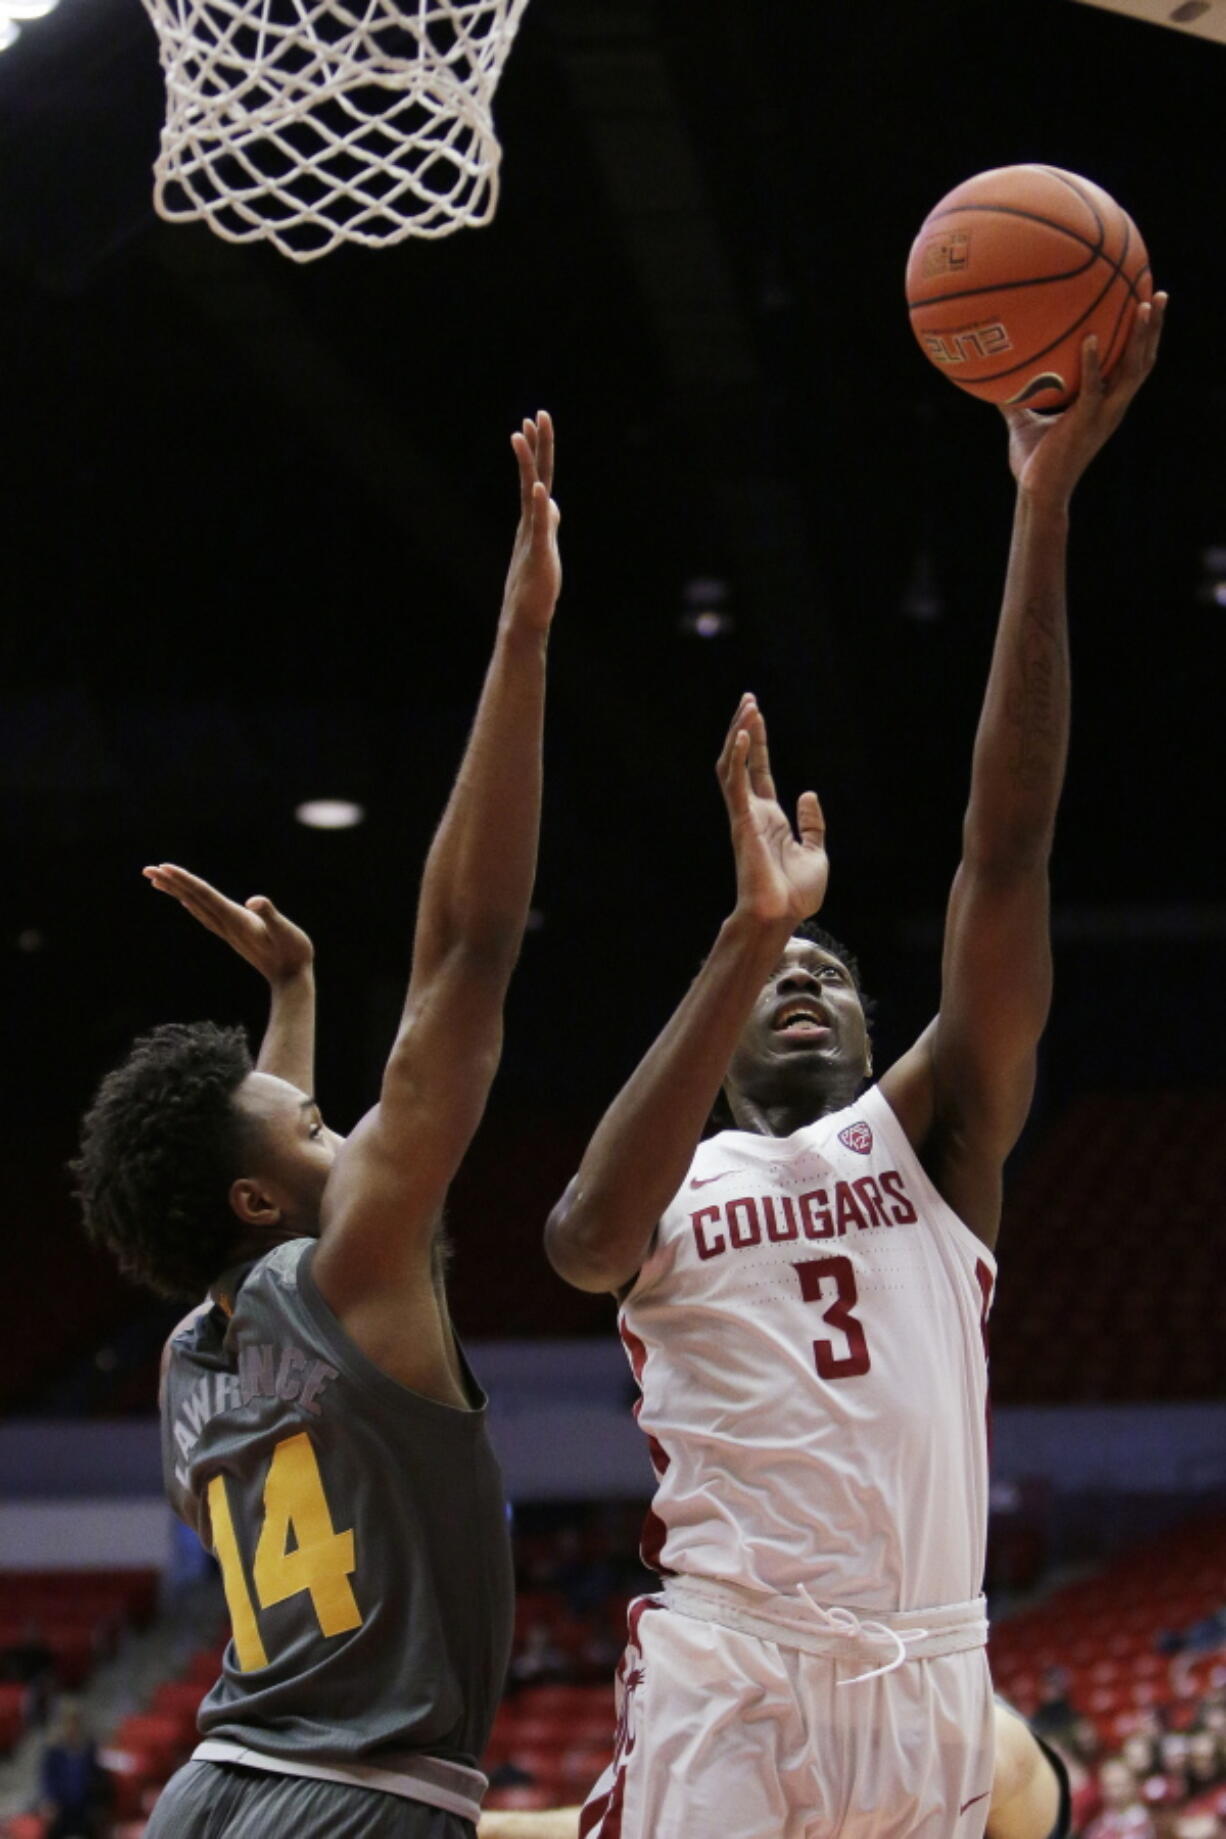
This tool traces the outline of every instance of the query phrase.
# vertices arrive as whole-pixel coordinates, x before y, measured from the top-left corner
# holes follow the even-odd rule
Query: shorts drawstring
[[[802,1583],[798,1588],[798,1593],[827,1633],[852,1639],[888,1638],[895,1643],[895,1651],[890,1659],[882,1665],[851,1678],[837,1680],[836,1686],[854,1685],[890,1673],[906,1661],[908,1643],[926,1639],[929,1631],[922,1628],[900,1631],[874,1619],[858,1617],[853,1611],[841,1606],[822,1606]]]

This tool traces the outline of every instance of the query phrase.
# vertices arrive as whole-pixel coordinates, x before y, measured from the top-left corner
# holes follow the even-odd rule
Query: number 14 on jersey
[[[264,1609],[308,1591],[323,1636],[332,1636],[360,1627],[363,1619],[349,1580],[356,1567],[354,1530],[338,1532],[333,1525],[314,1448],[305,1431],[282,1441],[275,1446],[263,1492],[264,1519],[256,1548],[252,1574],[259,1608]],[[224,1475],[217,1474],[208,1483],[208,1501],[215,1553],[220,1564],[240,1668],[246,1672],[269,1664],[239,1546]]]

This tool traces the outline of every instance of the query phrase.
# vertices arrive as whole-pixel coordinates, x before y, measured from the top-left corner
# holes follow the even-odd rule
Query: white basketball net
[[[267,238],[294,261],[312,260],[346,241],[379,248],[412,236],[432,238],[488,222],[496,210],[501,149],[492,122],[492,100],[526,0],[334,0],[143,0],[157,30],[167,93],[167,116],[155,171],[155,206],[167,220],[205,219],[220,237],[239,242]]]

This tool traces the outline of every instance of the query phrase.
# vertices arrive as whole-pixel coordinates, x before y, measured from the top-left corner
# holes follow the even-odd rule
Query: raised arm
[[[464,952],[498,986],[498,1011],[520,948],[535,876],[542,778],[542,738],[547,640],[562,580],[557,545],[559,512],[551,497],[554,465],[554,433],[550,417],[543,413],[511,438],[519,469],[521,511],[494,649],[465,755],[426,863],[418,906],[411,980],[398,1049],[406,1043],[424,994],[452,953]]]
[[[316,1015],[313,944],[305,932],[279,912],[270,899],[255,895],[241,905],[227,898],[212,885],[175,864],[165,863],[145,868],[143,873],[156,889],[172,897],[203,926],[227,943],[268,981],[270,996],[269,1018],[257,1061],[258,1070],[288,1081],[309,1095],[314,1095],[315,1027]]]
[[[1155,360],[1166,296],[1139,308],[1128,350],[1109,382],[1101,381],[1095,340],[1087,339],[1083,356],[1083,387],[1072,407],[1055,417],[1008,408],[1010,462],[1017,484],[1017,500],[1003,602],[974,751],[961,861],[954,879],[946,920],[939,1015],[912,1050],[885,1075],[880,1084],[946,1200],[986,1243],[993,1243],[999,1223],[1002,1166],[1025,1121],[1033,1093],[1037,1045],[1047,1018],[1051,992],[1048,867],[1066,762],[1069,724],[1069,677],[1065,579],[1069,503],[1078,479],[1117,426]]]
[[[411,978],[402,1019],[383,1078],[380,1099],[339,1152],[324,1196],[322,1240],[313,1270],[324,1295],[375,1358],[404,1339],[403,1294],[428,1272],[432,1235],[450,1182],[482,1114],[501,1050],[503,998],[522,942],[535,871],[540,809],[546,646],[560,584],[556,505],[552,502],[553,430],[543,414],[513,438],[520,476],[521,512],[491,661],[455,786],[428,856],[420,892]]]
[[[695,982],[665,1028],[603,1118],[575,1176],[546,1225],[546,1250],[558,1274],[581,1290],[619,1290],[634,1277],[644,1260],[655,1226],[683,1180],[749,1014],[795,925],[821,907],[827,880],[824,822],[816,793],[804,792],[798,806],[797,835],[778,803],[770,769],[765,723],[753,697],[745,696],[735,714],[717,768],[729,815],[737,874],[737,900]]]

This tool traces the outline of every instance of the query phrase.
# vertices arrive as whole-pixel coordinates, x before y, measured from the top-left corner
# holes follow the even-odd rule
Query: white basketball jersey
[[[783,1139],[730,1130],[701,1143],[688,1176],[660,1223],[650,1254],[620,1312],[621,1331],[642,1396],[638,1421],[648,1436],[658,1485],[644,1537],[644,1558],[655,1569],[732,1582],[753,1591],[792,1595],[802,1584],[820,1602],[893,1612],[970,1601],[981,1591],[987,1518],[987,1387],[984,1330],[995,1277],[995,1258],[937,1194],[882,1093],[873,1086],[851,1105]]]

